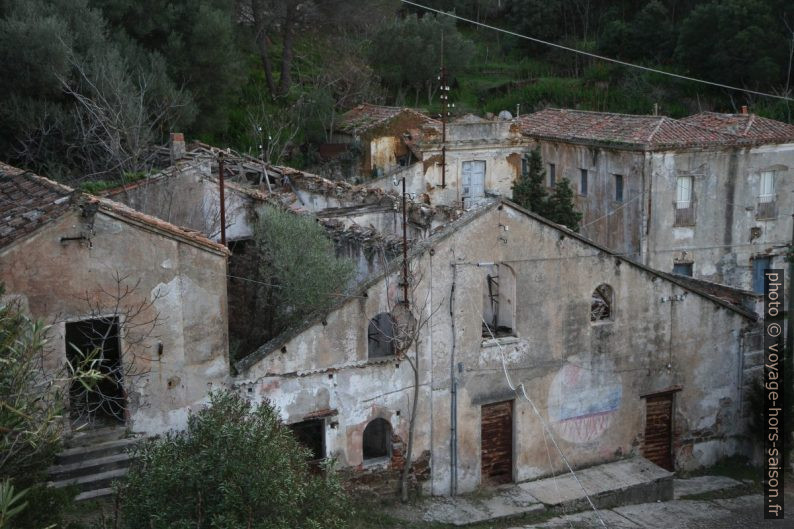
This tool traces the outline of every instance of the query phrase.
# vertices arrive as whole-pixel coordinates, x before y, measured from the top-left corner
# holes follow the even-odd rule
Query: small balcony
[[[772,194],[773,195],[762,195],[758,196],[756,211],[756,220],[769,220],[777,218],[776,195]]]
[[[674,227],[679,227],[694,226],[696,222],[696,201],[677,201],[673,203],[674,209]]]

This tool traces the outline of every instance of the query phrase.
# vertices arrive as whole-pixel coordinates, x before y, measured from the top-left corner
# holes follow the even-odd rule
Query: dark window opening
[[[585,197],[588,193],[588,171],[585,169],[580,169],[580,194]]]
[[[233,255],[243,255],[247,254],[253,245],[253,239],[239,239],[228,242],[228,247],[230,251]]]
[[[376,418],[367,425],[363,433],[363,459],[368,460],[382,458],[391,456],[391,426],[389,422],[381,418]]]
[[[608,284],[601,284],[593,292],[592,296],[590,318],[591,322],[596,322],[611,321],[613,317],[613,290]]]
[[[753,287],[753,291],[759,293],[764,293],[764,270],[771,267],[771,259],[768,257],[757,257],[753,259],[753,275],[752,279]]]
[[[485,278],[483,295],[482,338],[496,338],[510,336],[515,336],[514,327],[514,315],[515,277],[512,270],[506,265],[493,264],[489,266]]]
[[[549,187],[555,187],[556,183],[556,168],[555,164],[550,163],[548,164],[549,168]]]
[[[323,419],[312,419],[288,425],[290,429],[299,443],[306,448],[310,450],[311,454],[309,460],[311,462],[317,462],[321,460],[325,457],[325,425]]]
[[[624,202],[624,187],[623,176],[618,174],[614,174],[615,184],[615,201],[620,202]]]
[[[673,273],[679,275],[692,277],[693,273],[693,263],[674,263]]]
[[[94,382],[86,384],[77,380],[73,381],[69,390],[70,413],[73,420],[93,424],[112,424],[125,422],[126,401],[122,383],[122,372],[118,318],[108,317],[65,323],[66,358],[75,370],[94,369],[102,376]]]
[[[391,314],[385,312],[377,315],[369,321],[368,332],[368,358],[374,358],[390,356],[395,354],[394,325],[394,321]]]
[[[521,160],[521,175],[525,177],[529,175],[529,159],[527,156],[523,156]]]

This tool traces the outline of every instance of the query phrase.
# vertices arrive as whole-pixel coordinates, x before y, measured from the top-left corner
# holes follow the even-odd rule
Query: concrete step
[[[56,457],[56,465],[66,465],[83,461],[89,459],[93,459],[117,454],[126,453],[140,440],[137,438],[123,438],[125,439],[112,440],[90,445],[82,446],[77,446],[63,450]]]
[[[576,471],[577,480],[569,473],[550,478],[520,484],[519,487],[533,495],[549,509],[560,512],[590,509],[587,495],[599,509],[623,505],[673,500],[673,473],[663,469],[643,458],[638,457],[630,459],[599,465]]]
[[[95,489],[93,490],[82,492],[75,497],[74,501],[84,501],[95,500],[107,497],[113,496],[114,492],[115,492],[113,488],[108,487],[108,488]]]
[[[52,481],[57,481],[100,473],[109,470],[124,468],[128,468],[131,461],[131,457],[127,452],[78,461],[67,464],[53,466],[48,469],[48,475]]]
[[[86,428],[73,432],[65,442],[65,446],[70,447],[86,446],[123,439],[127,436],[128,432],[125,426],[119,425],[119,426],[95,428]]]
[[[707,475],[688,478],[674,479],[674,499],[686,499],[712,493],[724,493],[729,491],[743,488],[749,485],[725,476],[711,476]]]
[[[430,522],[460,526],[475,524],[487,524],[510,519],[519,519],[545,512],[574,512],[580,510],[591,510],[582,486],[598,508],[603,509],[621,505],[671,500],[673,496],[673,474],[655,465],[646,459],[640,457],[599,465],[576,471],[579,483],[567,472],[554,477],[481,491],[475,494],[452,497],[432,497],[407,508],[403,506],[389,513],[408,522]]]
[[[73,485],[78,487],[81,492],[85,492],[105,488],[110,488],[113,482],[124,477],[129,469],[125,468],[119,468],[105,471],[93,474],[72,478],[49,482],[49,485],[56,488],[60,488]]]

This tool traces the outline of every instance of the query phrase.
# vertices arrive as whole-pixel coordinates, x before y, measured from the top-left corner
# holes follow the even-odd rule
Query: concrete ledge
[[[596,466],[575,472],[579,482],[569,473],[560,476],[520,484],[520,488],[530,493],[549,509],[560,512],[567,511],[584,510],[590,508],[585,492],[599,509],[611,508],[615,506],[673,500],[673,474],[643,458],[630,459]]]

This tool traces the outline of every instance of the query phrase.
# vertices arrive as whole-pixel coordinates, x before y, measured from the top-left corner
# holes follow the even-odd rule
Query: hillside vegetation
[[[0,86],[5,96],[0,103],[0,158],[67,182],[110,181],[149,170],[153,162],[150,146],[164,142],[169,131],[179,130],[194,138],[260,155],[273,162],[305,167],[318,163],[317,146],[327,139],[341,113],[362,101],[414,106],[432,113],[438,111],[437,78],[443,55],[456,113],[529,112],[548,106],[647,114],[655,111],[676,117],[703,110],[735,111],[748,104],[753,112],[790,122],[792,118],[788,102],[673,78],[600,61],[410,7],[395,0],[191,0],[7,0],[0,7]],[[567,0],[426,0],[429,6],[517,33],[659,69],[759,91],[790,95],[791,58],[794,47],[794,11],[785,0]]]

